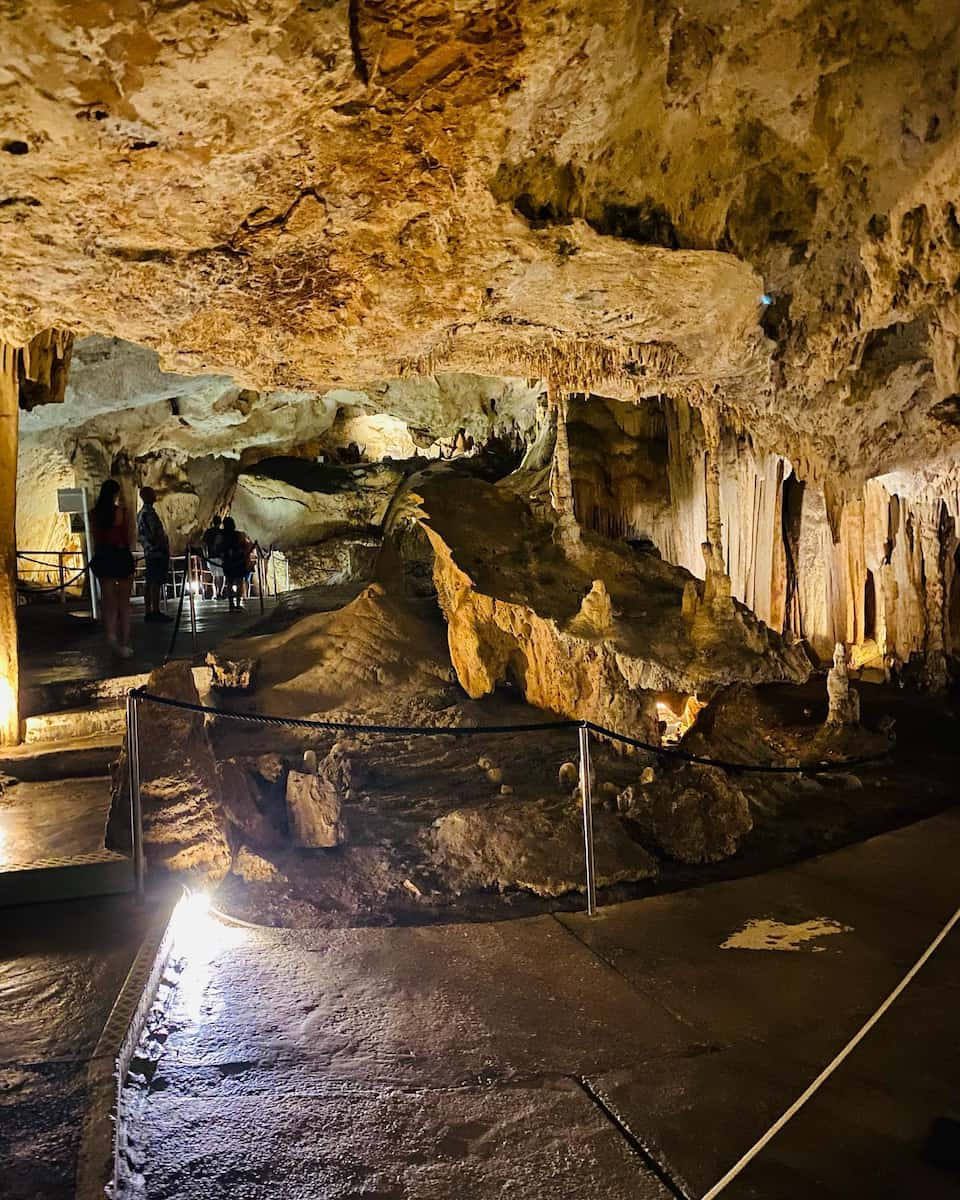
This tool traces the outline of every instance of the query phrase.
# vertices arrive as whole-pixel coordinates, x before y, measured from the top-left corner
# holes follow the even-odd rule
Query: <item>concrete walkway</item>
[[[19,783],[10,787],[0,801],[0,872],[18,864],[42,864],[46,861],[74,855],[92,854],[103,848],[106,824],[111,802],[111,782],[108,776]]]
[[[25,606],[18,610],[18,625],[21,654],[21,682],[25,688],[107,678],[149,671],[162,664],[169,650],[173,626],[169,624],[148,624],[144,622],[142,602],[132,605],[132,642],[135,655],[130,659],[118,659],[107,647],[101,626],[90,621],[88,610],[79,611],[54,604]],[[202,601],[197,603],[198,654],[204,653],[225,639],[248,629],[262,619],[258,599],[248,600],[243,612],[230,612],[227,601]],[[188,610],[186,605],[173,657],[190,657],[194,654]],[[273,613],[278,603],[272,597],[264,599],[266,612]],[[176,606],[168,604],[168,615],[176,616]]]
[[[74,1197],[77,1156],[89,1099],[89,1069],[107,1018],[148,928],[173,901],[159,897],[148,907],[138,907],[130,895],[0,909],[0,1194],[7,1200],[65,1200]]]
[[[484,925],[310,932],[226,929],[215,923],[193,925],[187,967],[170,1013],[169,1038],[150,1092],[130,1092],[126,1112],[140,1194],[153,1198],[441,1198],[536,1197],[620,1200],[702,1195],[805,1087],[882,999],[959,903],[960,812],[954,812],[793,868],[607,909],[595,920],[566,915]],[[809,1106],[726,1192],[730,1198],[957,1197],[960,1180],[926,1166],[919,1155],[930,1121],[960,1098],[960,939],[952,938],[883,1022]]]

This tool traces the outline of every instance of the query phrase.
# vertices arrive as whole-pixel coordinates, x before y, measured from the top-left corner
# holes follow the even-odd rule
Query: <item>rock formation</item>
[[[860,719],[860,704],[859,695],[855,688],[851,687],[847,670],[846,649],[842,643],[837,643],[834,653],[832,667],[828,673],[826,682],[828,698],[827,724],[839,726],[858,726]]]
[[[189,873],[200,880],[219,881],[230,869],[232,856],[218,766],[200,713],[142,702],[141,711],[140,770],[145,855],[148,868]],[[131,842],[127,749],[126,742],[115,776],[114,793],[107,830],[107,847],[129,852]],[[146,690],[158,695],[195,704],[199,698],[189,662],[174,662],[151,673]]]
[[[567,716],[582,718],[646,741],[658,741],[656,701],[657,692],[695,693],[699,688],[735,679],[805,678],[808,668],[802,654],[764,629],[747,611],[735,610],[727,592],[729,618],[718,636],[697,642],[682,617],[684,587],[694,586],[684,572],[656,558],[589,537],[579,541],[573,553],[551,535],[552,521],[535,515],[518,474],[495,487],[478,482],[453,505],[448,498],[456,480],[434,473],[415,481],[421,520],[434,552],[434,577],[440,605],[447,622],[450,655],[462,686],[470,696],[481,697],[509,679],[517,683],[529,703]]]
[[[342,585],[337,612],[287,609],[255,637],[226,649],[215,683],[271,711],[449,723],[498,689],[528,705],[657,742],[666,703],[674,736],[774,758],[791,740],[737,727],[763,707],[743,685],[800,681],[844,644],[830,677],[830,726],[816,748],[839,754],[857,718],[845,671],[868,667],[942,692],[960,661],[960,19],[951,5],[913,0],[878,14],[840,0],[731,5],[665,0],[230,0],[114,5],[11,0],[0,20],[0,742],[17,737],[16,549],[77,548],[77,536],[55,509],[57,487],[151,484],[177,552],[229,507],[248,534],[283,553],[289,586]],[[190,783],[202,800],[192,815],[162,748],[145,774],[153,860],[222,874],[239,842],[253,855],[289,822],[301,843],[332,846],[341,839],[342,761],[275,777],[267,806],[248,753],[234,744],[215,765],[207,729],[187,721]],[[742,791],[715,774],[658,768],[653,781],[616,787],[638,835],[666,856],[700,863],[735,852],[753,819]],[[469,798],[437,829],[433,847],[486,887],[528,878],[487,827],[489,811]],[[560,821],[561,809],[511,807],[498,795],[506,823]],[[518,782],[493,762],[483,783],[508,790]],[[186,679],[157,677],[183,695]]]
[[[334,772],[326,762],[318,764],[315,754],[309,762],[306,755],[303,769],[288,771],[286,787],[286,799],[292,836],[294,844],[303,847],[335,847],[344,839],[344,829],[341,819],[342,798]]]
[[[575,806],[537,801],[518,802],[510,799],[481,807],[457,808],[437,821],[432,832],[435,860],[439,870],[460,888],[523,888],[542,896],[556,896],[586,888],[581,823]],[[655,877],[657,870],[656,861],[625,833],[618,820],[598,811],[594,816],[594,827],[598,885],[604,887],[627,880],[634,881]]]
[[[720,861],[735,854],[742,840],[754,827],[747,796],[721,770],[693,765],[684,765],[640,784],[628,786],[617,798],[618,807],[636,827],[641,837],[670,858],[692,864]]]

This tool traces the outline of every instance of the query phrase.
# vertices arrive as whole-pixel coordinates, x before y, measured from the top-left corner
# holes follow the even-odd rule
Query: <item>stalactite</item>
[[[73,343],[73,334],[59,329],[48,329],[37,335],[19,351],[17,368],[19,388],[19,407],[27,411],[39,404],[61,403],[64,398]]]
[[[678,348],[669,344],[581,338],[537,327],[534,341],[525,344],[516,327],[510,325],[510,345],[504,345],[505,326],[494,322],[480,322],[466,326],[453,327],[426,355],[398,360],[397,369],[399,375],[428,375],[451,369],[504,374],[508,363],[513,373],[546,380],[559,394],[587,391],[641,400],[661,391],[688,398],[696,405],[707,394],[702,384],[692,375],[689,362]]]

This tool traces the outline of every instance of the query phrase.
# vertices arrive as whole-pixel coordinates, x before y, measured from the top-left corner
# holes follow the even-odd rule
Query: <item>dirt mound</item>
[[[280,632],[231,641],[222,648],[226,658],[258,658],[260,666],[252,706],[267,713],[292,716],[361,714],[364,721],[410,721],[423,709],[430,716],[430,699],[453,682],[444,625],[434,605],[387,596],[381,584],[372,584],[341,609],[306,616]]]

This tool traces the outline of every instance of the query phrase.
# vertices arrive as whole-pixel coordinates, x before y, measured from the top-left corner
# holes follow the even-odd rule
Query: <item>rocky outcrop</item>
[[[450,691],[451,671],[442,625],[434,603],[409,602],[388,593],[383,584],[373,583],[339,610],[308,613],[280,631],[225,643],[221,650],[231,658],[257,656],[261,661],[254,691],[256,709],[278,715],[301,716],[324,715],[332,719],[403,724],[437,724],[437,714],[430,706],[438,690]]]
[[[216,691],[227,692],[245,692],[251,690],[254,685],[259,662],[254,658],[231,659],[212,651],[206,655],[206,662],[211,674],[210,686]]]
[[[804,679],[809,671],[801,653],[772,634],[741,608],[718,639],[700,645],[692,640],[682,617],[683,586],[689,577],[655,557],[586,537],[575,554],[556,543],[551,523],[533,514],[518,476],[497,487],[476,483],[470,494],[450,503],[450,480],[434,475],[416,484],[422,505],[420,518],[434,552],[434,582],[447,625],[450,655],[462,687],[474,698],[489,694],[499,683],[515,682],[532,705],[599,724],[648,741],[659,740],[655,701],[657,692],[689,693],[733,679]]]
[[[200,880],[217,882],[230,870],[232,856],[229,835],[230,824],[223,800],[221,780],[202,714],[141,702],[140,772],[145,854],[148,868],[187,873]],[[130,852],[130,808],[128,786],[127,746],[125,742],[116,776],[106,839],[109,848]],[[146,689],[155,694],[195,704],[200,702],[189,662],[175,662],[151,672]]]
[[[238,526],[263,545],[275,544],[286,547],[306,546],[350,533],[373,532],[382,522],[392,499],[405,476],[404,464],[368,464],[349,466],[321,464],[294,458],[268,459],[240,473],[230,510]]]
[[[286,821],[281,819],[276,804],[271,804],[271,790],[257,770],[256,765],[237,758],[227,758],[217,762],[217,767],[223,810],[229,824],[232,842],[241,841],[262,849],[282,845],[286,840]]]
[[[294,844],[304,847],[330,848],[339,845],[345,838],[345,827],[341,816],[343,802],[349,790],[348,779],[345,775],[345,756],[335,747],[326,758],[319,762],[315,753],[309,750],[305,755],[302,769],[289,771],[287,776],[286,797],[290,828]]]
[[[381,547],[380,537],[376,534],[368,532],[364,534],[353,534],[330,538],[314,545],[291,549],[284,554],[287,567],[287,578],[290,589],[302,588],[314,585],[336,585],[359,581],[368,581],[373,577],[375,564]]]
[[[524,889],[545,897],[585,890],[585,870],[581,820],[574,805],[508,799],[486,805],[456,809],[435,822],[432,837],[436,866],[455,893],[473,888]],[[594,813],[594,828],[597,883],[600,887],[652,878],[657,872],[656,861],[626,835],[618,819],[602,812]]]
[[[686,765],[674,770],[657,772],[648,782],[628,786],[618,797],[618,809],[636,825],[639,836],[670,858],[683,863],[698,864],[721,861],[735,854],[742,840],[754,827],[747,796],[719,769]]]

